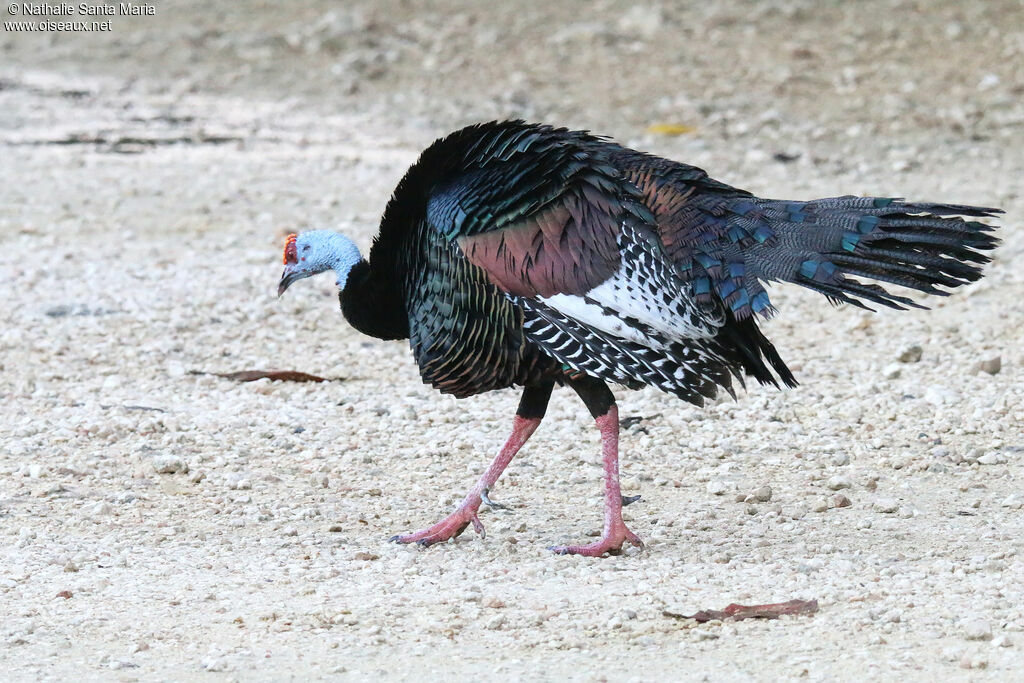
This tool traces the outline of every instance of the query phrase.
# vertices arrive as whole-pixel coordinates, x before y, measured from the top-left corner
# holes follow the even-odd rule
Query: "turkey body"
[[[558,546],[556,552],[592,555],[618,551],[624,542],[641,543],[624,525],[618,477],[618,413],[608,383],[656,387],[697,405],[750,376],[762,383],[796,385],[795,379],[756,321],[775,312],[764,285],[788,281],[824,294],[830,301],[901,308],[921,306],[876,284],[894,284],[934,295],[978,279],[995,241],[990,226],[967,218],[991,216],[999,210],[961,205],[846,196],[806,201],[766,200],[714,180],[698,168],[638,152],[583,132],[512,121],[469,126],[431,144],[400,181],[385,211],[369,257],[353,267],[340,294],[343,315],[359,330],[382,339],[408,339],[423,380],[445,393],[463,397],[513,386],[524,387],[510,439],[456,511],[434,526],[394,540],[429,545],[456,536],[470,524],[483,533],[476,511],[501,472],[541,422],[554,384],[568,384],[582,397],[601,431],[605,476],[605,524],[600,541],[584,546]]]
[[[347,318],[366,333],[386,339],[408,338],[424,381],[459,398],[516,385],[526,386],[579,373],[634,388],[650,384],[698,405],[746,374],[761,382],[795,384],[793,376],[757,326],[754,314],[770,315],[774,311],[763,285],[773,281],[790,281],[824,293],[834,301],[879,303],[898,308],[916,303],[847,276],[866,277],[943,295],[934,285],[956,286],[977,279],[986,257],[978,252],[996,244],[985,225],[946,215],[986,216],[995,210],[946,204],[911,204],[888,198],[841,197],[804,202],[765,200],[713,180],[698,168],[631,150],[585,133],[514,121],[474,125],[439,140],[425,150],[398,185],[385,213],[367,265],[354,274],[341,302]]]

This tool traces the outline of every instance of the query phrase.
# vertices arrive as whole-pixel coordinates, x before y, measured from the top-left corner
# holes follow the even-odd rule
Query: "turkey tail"
[[[790,281],[823,294],[835,303],[846,302],[870,310],[869,302],[903,310],[909,307],[927,308],[906,297],[891,292],[873,281],[896,285],[934,295],[949,296],[947,289],[974,282],[982,276],[981,266],[991,260],[985,253],[999,243],[991,233],[996,227],[965,218],[991,217],[1002,212],[998,209],[941,203],[911,203],[895,198],[869,198],[847,196],[804,202],[749,199],[744,202],[756,204],[760,218],[770,224],[776,238],[750,248],[750,258],[767,279]]]

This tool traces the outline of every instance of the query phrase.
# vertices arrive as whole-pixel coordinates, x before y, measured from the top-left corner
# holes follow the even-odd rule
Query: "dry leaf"
[[[278,381],[303,382],[324,382],[329,380],[325,378],[297,371],[283,370],[246,370],[227,373],[209,373],[193,370],[191,374],[212,374],[219,377],[242,382],[249,382],[261,379],[268,379]]]
[[[746,606],[733,603],[729,605],[723,610],[702,610],[692,615],[685,615],[663,610],[663,616],[684,619],[693,619],[699,623],[715,620],[731,619],[737,621],[752,618],[758,618],[773,619],[783,615],[813,614],[818,611],[818,603],[816,599],[809,601],[794,599],[787,602]]]

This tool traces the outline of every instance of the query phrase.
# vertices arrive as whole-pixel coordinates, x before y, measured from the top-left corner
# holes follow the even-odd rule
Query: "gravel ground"
[[[422,678],[563,680],[750,679],[1009,680],[1024,671],[1024,334],[1024,238],[1018,228],[1024,205],[1024,10],[1018,1],[987,2],[722,2],[679,5],[436,2],[428,14],[403,1],[261,5],[183,1],[145,18],[114,17],[110,33],[0,33],[0,272],[12,295],[0,333],[0,668],[6,679]],[[338,226],[367,247],[390,191],[422,145],[463,123],[506,115],[581,126],[706,168],[716,177],[768,196],[798,198],[869,193],[1002,206],[1004,240],[985,279],[924,311],[865,313],[784,287],[772,293],[783,314],[764,326],[803,384],[785,392],[759,388],[699,411],[657,391],[618,391],[622,415],[643,418],[623,432],[623,488],[644,498],[625,515],[648,548],[601,560],[550,555],[545,546],[583,540],[600,528],[597,432],[577,399],[558,389],[546,422],[493,492],[510,510],[482,513],[488,533],[424,551],[386,543],[388,536],[432,523],[458,500],[505,437],[518,398],[511,390],[457,402],[422,386],[406,345],[364,339],[345,325],[327,276],[275,297],[282,236],[297,229]],[[791,598],[819,599],[814,616],[696,625],[671,614]],[[297,369],[333,379],[323,384],[236,382],[209,374],[261,368]],[[648,131],[662,122],[695,127],[676,138]]]

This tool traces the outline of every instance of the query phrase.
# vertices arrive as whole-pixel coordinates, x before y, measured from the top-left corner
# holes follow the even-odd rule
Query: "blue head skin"
[[[333,269],[336,274],[339,290],[344,289],[351,269],[363,259],[356,245],[344,235],[326,230],[317,230],[289,236],[285,245],[284,260],[285,268],[279,284],[278,295],[282,295],[293,282]]]

